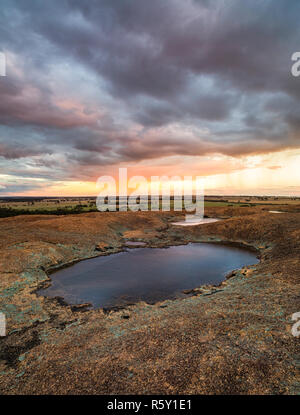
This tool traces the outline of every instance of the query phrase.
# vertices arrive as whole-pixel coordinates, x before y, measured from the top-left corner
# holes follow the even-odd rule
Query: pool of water
[[[224,280],[225,275],[235,269],[258,262],[256,255],[252,252],[244,249],[215,244],[199,243],[191,243],[187,245],[173,246],[166,248],[138,248],[107,256],[103,256],[79,262],[74,265],[56,272],[51,276],[52,282],[51,286],[45,289],[39,290],[39,294],[50,297],[61,296],[69,303],[76,304],[89,302],[95,307],[110,307],[135,303],[141,300],[152,303],[166,299],[177,298],[184,295],[181,290],[196,288],[204,284],[217,284]]]
[[[145,242],[135,241],[126,241],[124,245],[129,246],[136,247],[145,246],[146,244]]]
[[[182,221],[174,222],[170,223],[173,225],[184,226],[195,226],[197,225],[211,223],[219,221],[221,219],[215,218],[205,218],[201,219],[191,219],[187,221]]]

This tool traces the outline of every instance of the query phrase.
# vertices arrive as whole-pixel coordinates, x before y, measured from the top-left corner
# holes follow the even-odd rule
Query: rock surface
[[[299,393],[299,381],[296,370],[299,340],[291,335],[292,314],[299,311],[300,249],[300,215],[291,211],[283,215],[272,215],[260,207],[244,208],[220,208],[206,208],[206,215],[229,218],[219,222],[185,228],[169,224],[180,218],[180,214],[147,212],[93,213],[65,216],[24,216],[0,220],[0,309],[7,317],[7,336],[0,339],[0,393],[5,394],[156,394],[294,394]],[[155,304],[139,303],[116,311],[102,310],[91,310],[86,307],[72,307],[59,298],[49,299],[35,295],[37,288],[52,283],[49,271],[79,260],[108,253],[95,250],[95,246],[102,240],[103,247],[110,246],[109,252],[120,252],[126,237],[134,237],[155,247],[192,242],[202,242],[243,244],[256,249],[260,257],[260,263],[235,272],[218,287],[197,287],[184,298]]]
[[[101,242],[99,243],[97,243],[95,248],[97,251],[106,252],[109,248],[110,250],[110,247],[107,243]]]

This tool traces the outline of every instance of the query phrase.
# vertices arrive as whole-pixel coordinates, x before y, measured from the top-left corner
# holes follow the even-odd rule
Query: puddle
[[[190,243],[190,244],[165,248],[138,248],[115,254],[85,260],[55,273],[51,275],[52,285],[45,289],[39,290],[39,294],[50,297],[61,296],[70,304],[92,303],[94,307],[111,307],[130,304],[143,300],[150,303],[184,296],[182,290],[191,289],[204,284],[217,284],[224,280],[225,275],[231,271],[246,265],[255,264],[258,260],[253,252],[243,249],[229,246],[205,243]]]
[[[133,241],[127,241],[123,244],[126,246],[134,246],[132,247],[137,246],[135,247],[145,246],[146,244],[145,242]]]
[[[196,220],[191,219],[187,221],[182,221],[174,222],[170,223],[173,225],[184,226],[195,226],[197,225],[211,223],[216,222],[221,220],[222,219],[212,218],[204,218],[202,219],[194,219]]]

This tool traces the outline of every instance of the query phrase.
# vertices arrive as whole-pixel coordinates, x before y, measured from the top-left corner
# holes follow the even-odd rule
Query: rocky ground
[[[97,213],[63,216],[22,216],[0,220],[0,310],[7,316],[7,336],[0,338],[0,393],[5,394],[236,394],[298,394],[300,389],[297,367],[300,338],[292,337],[292,313],[300,311],[299,291],[300,269],[300,221],[299,206],[289,207],[289,213],[273,214],[268,212],[270,207],[248,207],[206,208],[206,215],[222,217],[223,221],[191,227],[173,226],[171,222],[180,218],[180,214],[147,212]],[[105,255],[122,250],[127,240],[146,242],[148,246],[164,246],[189,242],[236,243],[255,248],[260,258],[260,263],[237,271],[218,287],[198,287],[182,299],[165,301],[154,305],[141,303],[117,310],[95,310],[67,305],[60,299],[48,299],[36,295],[37,288],[50,284],[51,270],[76,261],[98,255]]]

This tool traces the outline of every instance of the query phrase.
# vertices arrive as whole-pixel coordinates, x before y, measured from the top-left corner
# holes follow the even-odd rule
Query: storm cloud
[[[0,173],[18,174],[25,169],[33,177],[44,176],[51,180],[93,177],[93,167],[111,166],[126,162],[138,162],[170,156],[220,154],[236,157],[243,155],[264,153],[300,147],[300,80],[291,75],[291,55],[300,48],[300,4],[298,0],[232,0],[228,1],[218,0],[54,0],[43,2],[36,0],[18,1],[2,0],[0,14],[0,50],[7,56],[7,76],[0,79]],[[54,174],[52,167],[54,162],[61,164]]]

